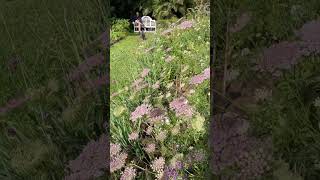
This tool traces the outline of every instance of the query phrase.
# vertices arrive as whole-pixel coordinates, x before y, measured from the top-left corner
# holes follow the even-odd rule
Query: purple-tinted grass
[[[248,122],[240,117],[236,114],[230,113],[226,113],[222,118],[217,116],[215,118],[212,122],[210,138],[210,144],[213,149],[211,163],[211,167],[214,173],[218,175],[224,172],[225,169],[234,166],[238,166],[239,168],[234,178],[246,179],[250,177],[258,178],[264,174],[268,169],[268,161],[270,157],[270,153],[272,146],[269,138],[264,139],[260,139],[250,136],[247,132],[249,126]],[[257,153],[256,150],[258,149],[260,153],[259,156],[255,157],[251,154]]]
[[[87,89],[94,89],[98,88],[107,84],[107,79],[108,79],[107,75],[103,75],[103,76],[96,78],[98,79],[92,80],[88,80],[88,81],[84,83],[84,87]]]
[[[89,71],[94,67],[101,65],[105,63],[104,59],[104,55],[103,57],[102,53],[100,53],[87,59],[82,63],[74,70],[68,75],[70,81],[79,80],[81,77],[81,75]]]
[[[320,53],[320,42],[311,42],[313,41],[305,42],[290,42],[284,41],[267,48],[263,51],[263,54],[262,61],[258,63],[258,69],[262,71],[267,71],[272,73],[276,71],[277,70],[285,69],[289,69],[298,63],[300,59],[304,56],[307,56],[313,53],[318,54]]]
[[[22,97],[14,98],[9,100],[4,107],[0,107],[0,114],[4,113],[3,114],[8,112],[16,108],[20,107],[24,104],[30,99],[32,98],[28,96],[24,96],[26,97]]]
[[[301,39],[301,40],[306,41],[320,42],[320,17],[319,19],[311,21],[303,25],[301,29],[299,30],[297,34]]]

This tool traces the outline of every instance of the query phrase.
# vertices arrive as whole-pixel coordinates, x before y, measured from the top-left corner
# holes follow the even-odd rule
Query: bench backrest
[[[147,16],[143,16],[141,19],[144,25],[144,26],[149,27],[155,27],[156,25],[156,24],[155,20],[152,20],[151,17]]]
[[[143,27],[142,27],[145,33],[146,32],[156,32],[156,21],[154,20],[152,20],[152,18],[148,16],[144,16],[141,18],[142,24],[143,22]],[[137,24],[135,22],[134,24],[134,32],[139,32],[139,29]]]

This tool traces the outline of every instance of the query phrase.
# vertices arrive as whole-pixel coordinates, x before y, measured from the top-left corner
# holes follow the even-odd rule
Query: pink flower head
[[[205,79],[209,79],[210,77],[210,68],[207,68],[203,71],[203,75]]]
[[[165,164],[165,159],[163,157],[159,157],[152,161],[152,164],[150,165],[152,170],[153,170],[153,172],[159,173],[163,171]]]
[[[182,22],[179,26],[178,25],[179,29],[188,29],[192,27],[193,27],[193,22],[191,21],[186,21]]]
[[[193,112],[192,108],[188,105],[188,100],[183,97],[179,97],[181,98],[178,98],[174,100],[170,103],[170,108],[175,111],[178,116],[182,116],[191,117],[193,113]]]
[[[123,167],[124,167],[126,160],[128,156],[128,154],[123,152],[122,152],[116,156],[114,156],[111,158],[110,165],[110,171],[111,173],[120,169]]]
[[[118,144],[110,143],[110,153],[111,157],[119,154],[121,150],[121,148],[120,144]]]
[[[124,171],[123,171],[121,175],[120,180],[134,180],[136,176],[136,169],[135,169],[131,167],[126,167]]]
[[[138,139],[139,138],[139,134],[136,132],[132,132],[129,136],[128,140],[133,141]]]
[[[197,75],[191,78],[190,83],[191,84],[198,85],[196,84],[201,84],[205,79],[203,75],[204,74],[199,74],[201,75]]]
[[[191,78],[190,83],[190,84],[194,84],[195,85],[200,84],[205,80],[210,78],[210,68],[206,68],[203,72],[204,73],[195,76]]]
[[[147,76],[149,74],[150,70],[151,69],[146,68],[144,69],[143,70],[141,74],[142,79],[143,78]]]
[[[102,175],[103,175],[103,171],[104,171],[108,164],[107,160],[108,156],[108,138],[106,135],[102,135],[97,141],[90,141],[84,148],[80,155],[74,160],[69,161],[69,163],[68,167],[70,170],[70,175],[65,177],[66,180],[77,179],[94,179]],[[120,167],[118,166],[122,164],[118,160],[116,164],[114,160],[114,159],[110,161],[115,163],[113,165],[111,162],[111,168],[115,168]],[[124,163],[124,161],[126,157],[119,155],[120,160],[122,159]],[[113,156],[113,158],[117,158],[119,156]]]
[[[146,104],[143,104],[139,106],[135,109],[135,111],[131,113],[131,121],[135,122],[138,118],[142,118],[143,116],[148,114],[149,113],[151,109],[150,105]]]
[[[147,145],[144,149],[148,154],[149,152],[149,154],[154,152],[156,148],[156,145],[153,143],[149,144],[147,144]]]

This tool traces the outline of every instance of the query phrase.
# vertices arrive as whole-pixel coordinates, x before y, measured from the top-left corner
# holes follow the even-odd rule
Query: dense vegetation
[[[209,172],[207,141],[209,118],[209,78],[210,74],[209,61],[209,17],[205,11],[197,10],[185,20],[168,29],[164,28],[159,29],[156,34],[148,34],[145,42],[137,36],[130,36],[111,47],[111,113],[111,145],[110,149],[111,159],[111,170],[113,179],[152,179],[186,177],[197,179],[203,179],[208,176]]]
[[[103,53],[103,47],[98,38],[105,29],[106,25],[106,15],[105,4],[99,1],[74,0],[68,1],[61,0],[53,1],[44,0],[16,1],[0,0],[0,81],[1,85],[0,96],[0,179],[61,179],[69,174],[68,167],[69,161],[75,159],[90,140],[97,139],[104,132],[102,111],[104,106],[102,100],[107,96],[101,90],[101,85],[95,81],[105,75],[104,56],[94,56],[99,52]],[[68,79],[68,75],[72,75],[73,80]],[[87,83],[94,83],[94,88]],[[99,63],[101,68],[95,68]],[[82,71],[86,71],[84,78]]]
[[[248,122],[250,125],[246,134],[241,134],[244,140],[241,146],[253,146],[251,142],[257,140],[262,143],[258,144],[254,149],[261,149],[259,155],[251,156],[256,151],[247,147],[241,149],[238,143],[238,147],[228,147],[223,150],[235,152],[231,155],[227,153],[218,154],[223,159],[228,157],[229,161],[215,161],[220,169],[216,168],[215,174],[224,177],[239,175],[243,178],[256,179],[319,179],[320,175],[319,163],[320,157],[319,150],[320,146],[318,139],[320,132],[319,105],[320,87],[319,54],[319,25],[320,5],[319,1],[313,0],[307,2],[299,0],[289,1],[254,1],[248,0],[242,1],[228,0],[226,1],[214,1],[214,23],[216,46],[215,79],[216,103],[215,115],[225,114],[225,118],[217,119],[213,124],[221,123],[228,127],[238,123],[236,131],[241,129],[240,122]],[[226,132],[211,132],[216,136],[221,137]],[[245,154],[250,155],[243,159],[235,157]],[[267,151],[270,147],[272,156],[267,157]],[[232,119],[233,123],[227,124],[228,118]],[[239,162],[250,162],[246,165]],[[232,141],[239,141],[235,137]]]
[[[200,5],[207,4],[210,2],[207,0],[152,0],[144,0],[130,1],[114,0],[116,1],[111,1],[111,12],[112,16],[120,18],[128,18],[133,15],[138,11],[142,12],[143,15],[150,15],[154,17],[156,17],[160,19],[176,16],[182,17],[182,16],[186,15],[189,8],[193,8],[198,6]],[[128,11],[129,8],[132,11]]]

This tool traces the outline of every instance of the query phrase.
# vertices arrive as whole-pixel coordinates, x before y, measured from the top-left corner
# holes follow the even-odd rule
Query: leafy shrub
[[[113,21],[111,29],[113,30],[111,31],[118,32],[129,32],[130,29],[129,28],[130,23],[129,22],[127,19],[117,19]]]
[[[130,30],[130,24],[128,20],[126,19],[115,19],[112,24],[111,31],[111,43],[115,42],[127,36]]]

